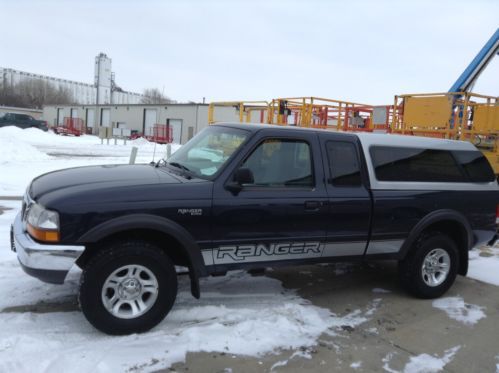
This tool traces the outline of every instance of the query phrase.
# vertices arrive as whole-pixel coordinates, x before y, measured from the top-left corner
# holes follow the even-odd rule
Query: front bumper
[[[63,245],[41,244],[36,242],[25,232],[21,218],[21,212],[16,217],[11,229],[11,249],[17,253],[18,259],[24,271],[28,274],[45,282],[57,284],[62,284],[67,274],[76,261],[83,252],[85,248],[84,246],[69,246]]]

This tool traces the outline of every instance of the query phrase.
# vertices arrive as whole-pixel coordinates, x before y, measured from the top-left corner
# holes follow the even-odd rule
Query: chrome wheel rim
[[[422,278],[426,285],[431,287],[435,287],[441,285],[447,278],[449,273],[451,260],[449,254],[444,250],[440,248],[437,248],[430,251],[426,256],[423,261],[422,268]]]
[[[120,267],[107,277],[102,288],[102,301],[107,311],[117,318],[126,319],[136,318],[144,314],[152,308],[156,301],[158,294],[158,282],[156,276],[147,268],[141,265],[132,264]]]

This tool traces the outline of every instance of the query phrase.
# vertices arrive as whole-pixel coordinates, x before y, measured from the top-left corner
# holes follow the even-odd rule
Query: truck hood
[[[77,191],[85,190],[87,192],[98,189],[130,187],[142,185],[181,183],[180,179],[170,173],[158,171],[155,167],[148,165],[106,165],[102,166],[93,166],[73,168],[47,173],[36,178],[32,181],[29,191],[30,197],[37,201],[41,198],[49,194],[57,194],[70,192],[70,190]]]

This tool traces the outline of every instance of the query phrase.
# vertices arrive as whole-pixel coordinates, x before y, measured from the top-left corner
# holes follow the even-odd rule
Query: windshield
[[[250,132],[244,130],[220,126],[210,126],[202,131],[179,149],[166,162],[174,167],[188,171],[194,175],[201,178],[209,179],[216,174],[247,138]]]

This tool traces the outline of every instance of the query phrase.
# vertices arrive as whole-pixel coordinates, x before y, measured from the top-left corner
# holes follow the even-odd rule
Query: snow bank
[[[129,140],[125,146],[122,140],[118,140],[118,145],[114,145],[114,140],[110,140],[110,144],[101,144],[101,140],[97,136],[87,135],[77,137],[57,135],[51,132],[46,132],[33,128],[24,130],[13,126],[0,128],[0,176],[0,196],[21,196],[32,179],[42,174],[49,172],[66,168],[91,165],[120,164],[128,163],[130,154],[133,146],[138,147],[136,163],[148,163],[154,159],[158,160],[166,156],[166,145],[161,145],[149,142],[145,139]],[[181,147],[177,144],[172,144],[172,153]]]
[[[486,317],[485,313],[483,311],[484,307],[466,303],[464,301],[461,297],[447,297],[434,300],[431,304],[436,308],[445,311],[449,317],[462,323],[466,325],[472,325],[476,324],[479,320]]]
[[[75,144],[96,144],[100,143],[100,139],[96,136],[89,135],[85,135],[77,137],[71,136],[65,136],[57,135],[50,131],[45,131],[35,128],[22,129],[14,126],[0,127],[0,138],[8,138],[8,139],[20,141],[34,145],[47,145],[66,144],[70,143]]]
[[[9,162],[20,161],[26,161],[35,160],[39,161],[52,159],[47,154],[39,151],[33,146],[29,144],[5,138],[0,138],[0,165],[5,164]],[[5,178],[8,175],[4,175]]]

